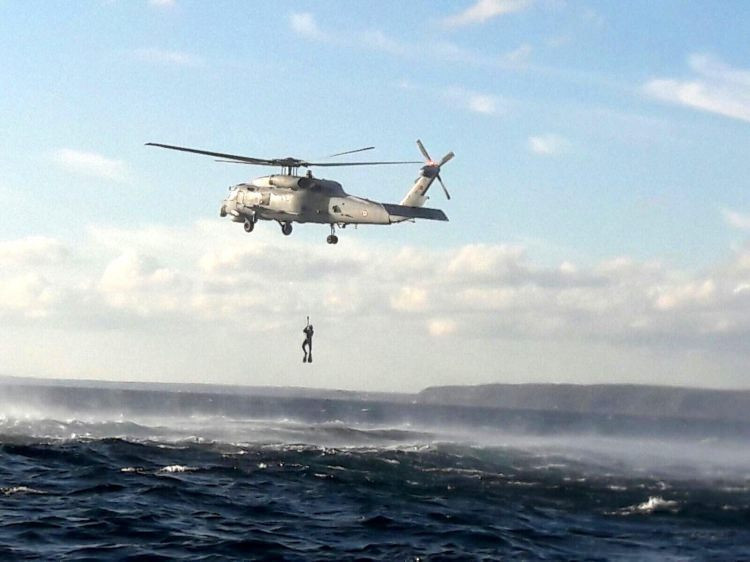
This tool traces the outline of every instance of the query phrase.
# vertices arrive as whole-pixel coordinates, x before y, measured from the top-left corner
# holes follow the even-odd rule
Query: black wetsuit
[[[306,337],[302,344],[302,348],[304,353],[303,362],[312,362],[312,339],[314,332],[312,325],[308,324],[303,330],[303,333],[305,333]]]

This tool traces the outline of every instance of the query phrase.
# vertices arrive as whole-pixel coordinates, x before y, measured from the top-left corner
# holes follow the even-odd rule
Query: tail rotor
[[[424,176],[430,178],[436,178],[440,184],[444,192],[447,199],[451,199],[450,195],[440,175],[440,170],[442,166],[452,159],[455,155],[452,151],[443,156],[443,158],[438,162],[433,161],[420,139],[416,141],[420,151],[426,160],[426,163],[422,170]]]

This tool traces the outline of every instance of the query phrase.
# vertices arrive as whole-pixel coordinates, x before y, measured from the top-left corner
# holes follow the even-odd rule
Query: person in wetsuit
[[[306,327],[302,330],[305,335],[305,339],[302,344],[302,348],[304,353],[303,362],[312,362],[312,338],[314,333],[313,326],[309,322],[309,316],[308,318]]]

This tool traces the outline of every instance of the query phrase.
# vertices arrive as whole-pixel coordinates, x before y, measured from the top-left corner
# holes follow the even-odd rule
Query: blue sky
[[[464,2],[218,2],[105,0],[86,2],[0,2],[0,206],[0,259],[5,287],[0,302],[8,353],[0,369],[13,374],[166,380],[211,378],[225,382],[398,389],[459,382],[564,380],[576,382],[639,381],[743,387],[747,354],[740,343],[750,328],[749,294],[750,60],[747,44],[750,15],[744,2],[576,2],[561,0],[468,0]],[[216,215],[228,185],[267,172],[142,146],[151,140],[263,157],[294,156],[310,159],[370,144],[377,159],[417,159],[417,137],[436,158],[451,149],[457,154],[442,173],[454,199],[433,191],[430,204],[444,209],[452,222],[345,231],[335,255],[322,245],[326,229],[301,225],[288,241],[269,223],[249,238]],[[335,360],[314,379],[287,360],[286,341],[298,337],[291,317],[312,310],[337,338],[325,343],[329,359],[341,346],[360,350],[370,366],[359,380],[348,376],[352,366]],[[339,170],[324,175],[340,181],[349,192],[385,201],[399,201],[417,174],[417,166]],[[246,332],[255,371],[226,362],[226,340]],[[394,356],[392,369],[422,373],[408,382],[377,379],[379,352]],[[267,252],[281,257],[301,278],[268,270]],[[40,336],[60,354],[42,361],[33,354]],[[429,351],[433,345],[468,350],[441,362]],[[260,295],[248,295],[241,276],[264,288]],[[196,356],[195,341],[214,342],[212,351]],[[393,353],[394,324],[405,349]],[[263,352],[263,330],[274,342]],[[118,348],[136,363],[124,366]],[[334,301],[349,312],[331,312]]]

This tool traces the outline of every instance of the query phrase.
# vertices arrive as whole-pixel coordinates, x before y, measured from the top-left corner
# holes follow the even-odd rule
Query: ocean
[[[750,455],[745,424],[695,420],[664,420],[538,411],[515,411],[343,398],[284,396],[248,396],[188,391],[110,389],[0,385],[0,560],[173,560],[275,559],[294,560],[471,560],[475,559],[636,560],[750,559]]]

